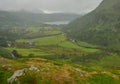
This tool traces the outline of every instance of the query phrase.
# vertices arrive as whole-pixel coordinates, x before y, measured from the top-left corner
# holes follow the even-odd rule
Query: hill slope
[[[119,48],[120,46],[120,9],[119,11],[120,7],[120,0],[114,0],[116,1],[110,0],[103,0],[101,4],[93,11],[86,15],[81,18],[78,19],[69,24],[66,29],[69,37],[71,38],[75,38],[75,39],[84,41],[94,44],[105,46],[113,48],[113,47],[115,48]]]
[[[119,70],[111,70],[113,71],[107,70],[103,70],[105,71],[98,69],[94,69],[90,67],[84,67],[80,65],[76,65],[64,64],[60,62],[52,61],[47,60],[39,58],[31,58],[29,59],[25,58],[13,60],[7,59],[0,57],[0,62],[1,60],[0,67],[0,76],[1,84],[119,84],[120,82],[120,75]]]
[[[13,58],[11,53],[7,50],[0,47],[0,56],[7,58]]]
[[[15,27],[17,26],[21,26],[19,27],[24,26],[31,25],[29,26],[34,25],[40,25],[40,23],[48,22],[63,21],[71,21],[77,18],[79,15],[75,14],[60,13],[51,14],[47,14],[41,13],[43,14],[37,14],[25,11],[12,12],[8,11],[0,11],[0,28],[7,28],[5,27],[9,28],[15,26]]]

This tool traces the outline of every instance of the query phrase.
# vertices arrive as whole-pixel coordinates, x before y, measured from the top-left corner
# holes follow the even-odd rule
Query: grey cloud
[[[3,10],[19,10],[21,9],[34,10],[34,9],[37,10],[39,9],[48,11],[48,12],[52,11],[50,12],[54,11],[53,12],[55,11],[68,12],[70,12],[77,13],[90,11],[94,9],[94,8],[98,6],[98,4],[103,0],[0,0],[0,9]]]

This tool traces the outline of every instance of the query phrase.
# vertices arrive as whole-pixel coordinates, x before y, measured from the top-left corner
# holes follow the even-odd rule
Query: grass
[[[24,39],[16,40],[16,42],[24,42],[31,41],[34,42],[32,41],[36,42],[36,46],[40,46],[49,45],[56,45],[60,43],[58,42],[64,41],[65,38],[64,35],[59,35],[57,36],[49,36],[41,38],[29,39]]]
[[[80,45],[79,46],[71,42],[66,40],[66,41],[60,43],[59,46],[67,48],[79,49],[87,52],[96,52],[100,50],[98,49],[93,48],[82,46],[82,44]],[[83,43],[85,43],[84,41]]]
[[[74,48],[75,50],[75,48],[79,49],[80,47],[76,45],[69,41],[63,41],[65,42],[61,42],[59,45],[59,46],[69,48]]]
[[[78,43],[78,45],[83,47],[90,48],[96,48],[100,46],[90,44],[86,42],[80,41],[76,42]]]
[[[78,44],[72,42],[68,40],[68,39],[62,32],[59,28],[45,27],[44,26],[44,30],[42,27],[29,27],[31,28],[27,28],[26,31],[29,31],[25,36],[27,35],[29,37],[33,37],[35,38],[23,39],[19,39],[15,41],[19,43],[25,42],[32,41],[30,42],[35,42],[37,47],[44,46],[51,46],[51,45],[63,47],[65,48],[78,49],[88,52],[96,52],[100,50],[95,48],[97,47],[96,46],[89,44],[88,43],[79,41]],[[42,33],[44,33],[41,35],[52,35],[54,36],[39,37],[41,34]],[[59,35],[53,35],[55,34],[61,34]],[[42,32],[40,33],[41,30],[45,32]],[[38,37],[35,37],[36,36]]]
[[[34,32],[35,33],[39,33],[39,32],[42,28],[44,31],[44,33],[49,34],[54,34],[61,33],[60,29],[58,28],[46,27],[30,27],[25,30],[27,31]]]
[[[79,46],[75,44],[70,41],[68,41],[64,34],[60,34],[62,35],[50,36],[40,38],[30,39],[20,39],[15,41],[19,43],[20,42],[25,42],[29,41],[36,42],[36,46],[44,46],[55,45],[60,46],[66,48],[79,49],[80,49],[87,52],[96,52],[100,50],[98,49],[93,48],[89,48],[79,45],[81,46]],[[85,42],[84,43],[85,45]]]
[[[2,56],[8,58],[12,58],[12,57],[11,53],[7,50],[3,48],[0,47],[0,56]]]
[[[89,83],[92,84],[119,84],[120,82],[120,81],[116,80],[113,78],[105,74],[99,74],[95,75],[91,78],[89,79]]]
[[[50,53],[43,51],[39,49],[32,48],[28,49],[16,48],[6,48],[6,49],[11,51],[16,50],[17,50],[20,55],[25,56],[29,56],[31,54],[34,56],[47,56],[53,54],[51,53]]]
[[[97,70],[93,70],[92,68],[92,71],[87,69],[90,69],[90,67],[80,66],[82,65],[70,64],[68,63],[63,61],[63,62],[58,60],[54,61],[52,59],[52,61],[39,58],[20,58],[22,59],[17,59],[13,60],[9,59],[4,59],[5,61],[0,64],[0,78],[1,84],[7,84],[7,79],[12,76],[12,75],[15,71],[20,70],[24,68],[28,68],[32,65],[33,65],[39,69],[40,69],[40,72],[30,71],[25,72],[25,74],[19,77],[17,77],[20,82],[22,82],[19,84],[73,84],[88,84],[86,83],[93,84],[118,84],[120,83],[120,79],[115,79],[114,75],[115,76],[119,77],[118,71],[117,73],[115,69],[116,74],[108,74],[106,73],[110,73],[108,69],[108,71],[104,70],[99,71]],[[10,66],[11,70],[7,70]],[[0,61],[1,60],[4,58],[0,57]],[[81,71],[81,72],[75,70],[77,69]],[[2,67],[4,63],[5,67]],[[106,72],[105,74],[101,72]],[[79,75],[82,74],[84,75]],[[97,73],[94,73],[95,72]]]
[[[32,39],[46,36],[51,36],[62,33],[60,30],[61,29],[56,28],[46,27],[31,27],[24,29],[25,34],[24,32],[22,36],[24,37],[22,38],[26,38],[29,39],[27,38]],[[19,32],[18,30],[17,32]],[[21,32],[22,34],[22,31]]]
[[[109,56],[107,56],[98,61],[93,64],[94,66],[96,64],[98,66],[108,67],[113,68],[111,67],[115,68],[119,67],[120,63],[120,56],[116,54],[112,54]]]
[[[7,84],[7,81],[6,81],[12,74],[12,73],[4,70],[0,68],[0,78],[1,84]]]

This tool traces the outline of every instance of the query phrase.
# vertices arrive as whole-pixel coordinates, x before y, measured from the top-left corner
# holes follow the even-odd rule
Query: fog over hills
[[[0,0],[0,84],[120,84],[120,0]]]
[[[38,12],[42,11],[41,10],[47,13],[56,13],[61,12],[76,13],[80,13],[85,12],[85,13],[90,11],[96,8],[102,0],[0,0],[0,9],[3,10],[22,10],[22,9],[31,11],[36,12],[40,11]]]

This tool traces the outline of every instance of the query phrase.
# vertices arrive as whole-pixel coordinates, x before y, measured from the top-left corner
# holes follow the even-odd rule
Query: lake
[[[64,25],[69,23],[71,21],[57,21],[55,22],[45,22],[45,24],[56,25]]]

